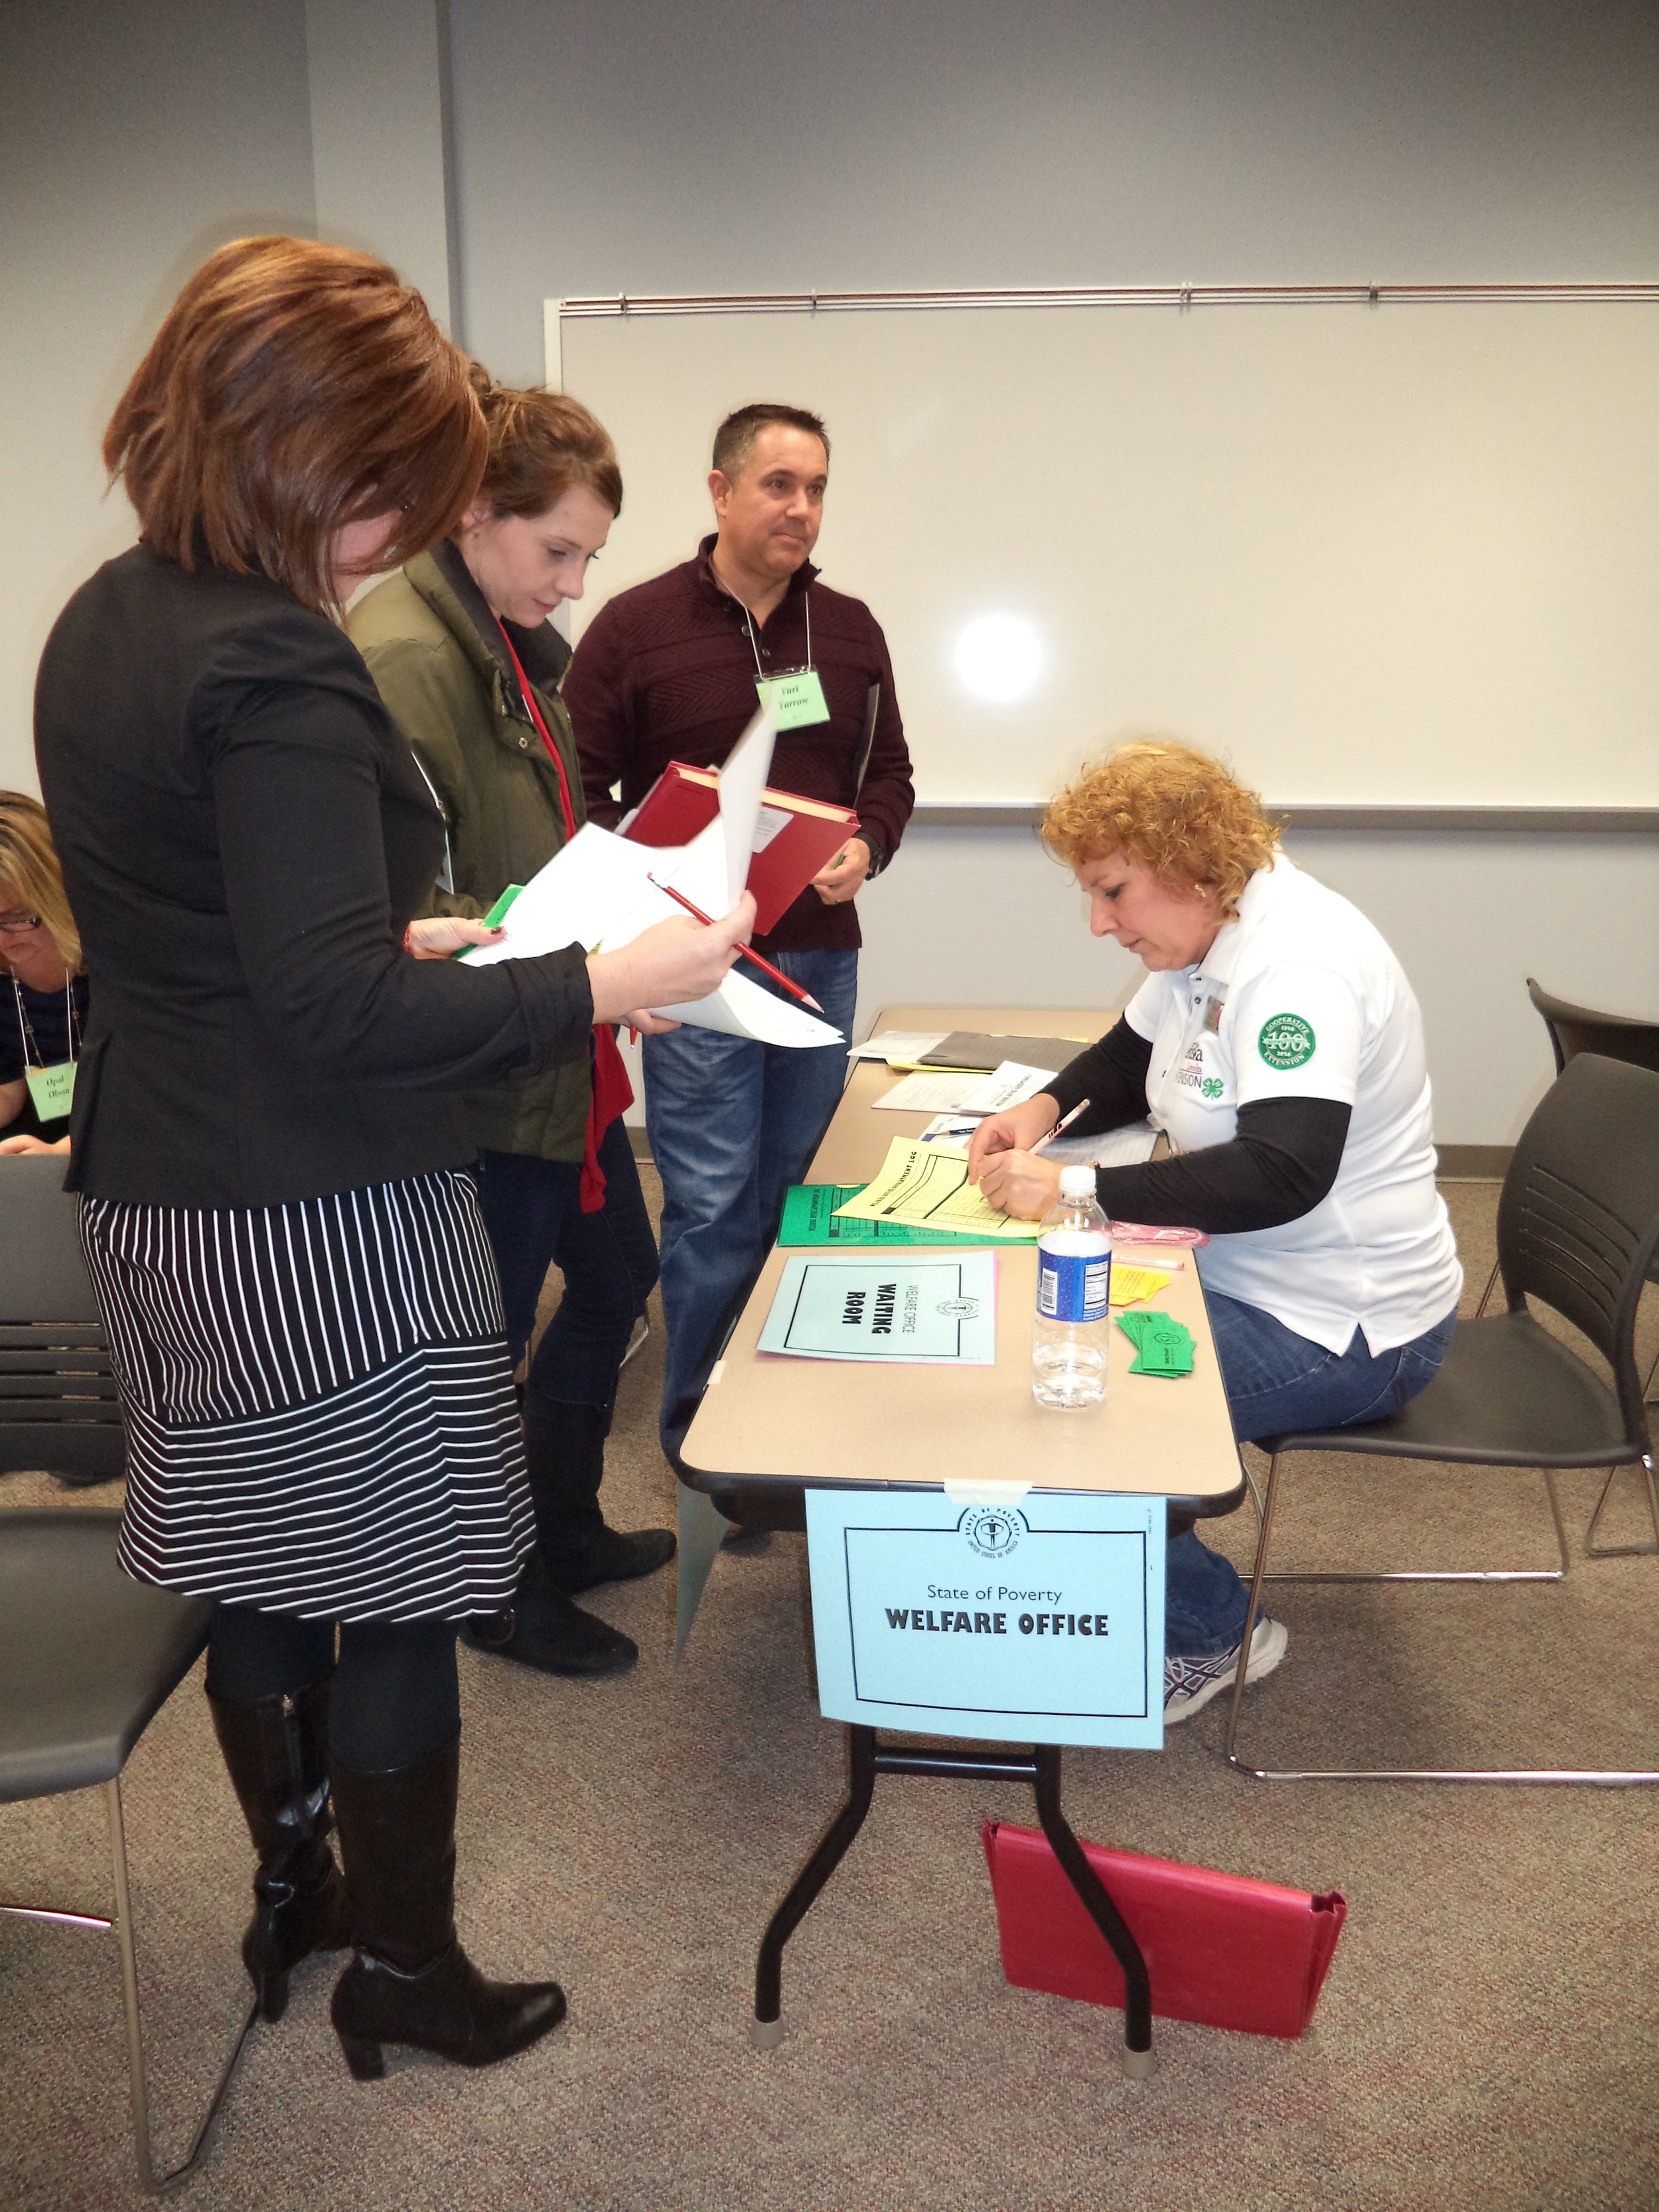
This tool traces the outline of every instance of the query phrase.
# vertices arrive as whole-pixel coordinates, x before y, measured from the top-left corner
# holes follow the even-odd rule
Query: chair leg
[[[140,2183],[146,2194],[161,2194],[180,2182],[196,2165],[258,2012],[257,1998],[251,2005],[206,2112],[181,2165],[161,2175],[156,2174],[152,2151],[147,2076],[143,2044],[136,1953],[133,1931],[119,1776],[103,1784],[116,1903],[112,1930],[116,1935],[121,1962],[129,2067],[131,2119]]]
[[[1651,1366],[1643,1390],[1644,1403],[1652,1402],[1653,1386],[1656,1376],[1659,1376],[1659,1354],[1656,1354],[1655,1359]]]
[[[1279,1458],[1275,1455],[1271,1465],[1238,1663],[1235,1674],[1223,1745],[1224,1757],[1235,1770],[1267,1782],[1346,1780],[1574,1784],[1613,1787],[1659,1784],[1659,1771],[1534,1770],[1277,1770],[1253,1765],[1238,1753],[1236,1742],[1250,1644],[1258,1616],[1263,1583],[1276,1578],[1266,1571],[1279,1474]],[[1567,1541],[1553,1474],[1546,1471],[1546,1481],[1562,1558],[1562,1574],[1566,1571]],[[1385,1577],[1361,1577],[1305,1576],[1303,1580],[1397,1579]],[[1650,1458],[1646,1466],[1651,1498],[1654,1479]]]
[[[1287,1570],[1265,1573],[1265,1581],[1291,1583],[1502,1583],[1559,1581],[1566,1577],[1571,1565],[1571,1554],[1553,1468],[1542,1470],[1556,1537],[1559,1565],[1554,1569],[1516,1570],[1376,1571],[1373,1570]],[[1659,1536],[1659,1510],[1656,1511],[1656,1534]]]
[[[1259,1613],[1279,1475],[1279,1455],[1272,1457],[1265,1500],[1259,1504],[1260,1529],[1249,1590],[1248,1607],[1231,1699],[1224,1742],[1224,1754],[1230,1765],[1239,1766],[1235,1744],[1251,1644]]]
[[[1659,1553],[1659,1490],[1656,1486],[1652,1453],[1645,1455],[1641,1465],[1654,1540],[1638,1544],[1619,1546],[1597,1546],[1594,1540],[1596,1528],[1619,1468],[1610,1469],[1586,1533],[1585,1556],[1591,1559],[1646,1556]]]
[[[1495,1261],[1473,1318],[1479,1319],[1484,1316],[1493,1290],[1499,1278],[1500,1264]]]

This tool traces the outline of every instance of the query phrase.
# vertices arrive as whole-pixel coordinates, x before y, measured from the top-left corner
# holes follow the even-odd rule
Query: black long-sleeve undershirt
[[[1189,1226],[1216,1235],[1273,1228],[1298,1218],[1319,1205],[1335,1182],[1352,1109],[1344,1102],[1310,1097],[1255,1101],[1238,1109],[1236,1137],[1227,1143],[1133,1165],[1098,1169],[1096,1178],[1099,1201],[1110,1217],[1152,1224]],[[1049,1087],[1063,1114],[1086,1097],[1091,1107],[1073,1127],[1073,1133],[1099,1133],[1140,1119],[1146,1111],[1146,1080],[1152,1047],[1121,1018],[1106,1036],[1069,1064]]]

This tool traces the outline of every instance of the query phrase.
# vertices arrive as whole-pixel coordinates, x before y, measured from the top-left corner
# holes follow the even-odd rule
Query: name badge
[[[71,1107],[76,1062],[67,1061],[43,1068],[28,1067],[25,1071],[28,1091],[37,1115],[42,1123],[68,1116]]]
[[[757,679],[756,686],[762,706],[771,710],[780,732],[824,723],[831,718],[817,671],[809,668]]]

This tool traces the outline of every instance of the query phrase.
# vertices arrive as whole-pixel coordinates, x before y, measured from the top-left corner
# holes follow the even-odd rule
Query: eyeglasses
[[[17,933],[35,929],[40,926],[40,917],[37,915],[18,910],[0,913],[0,933]]]

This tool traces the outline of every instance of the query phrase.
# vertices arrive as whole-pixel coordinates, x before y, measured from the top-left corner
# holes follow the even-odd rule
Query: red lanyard
[[[524,671],[503,626],[500,630],[520,684],[523,701],[556,769],[566,841],[576,835],[576,824],[568,783],[566,769],[561,754],[546,726]]]

